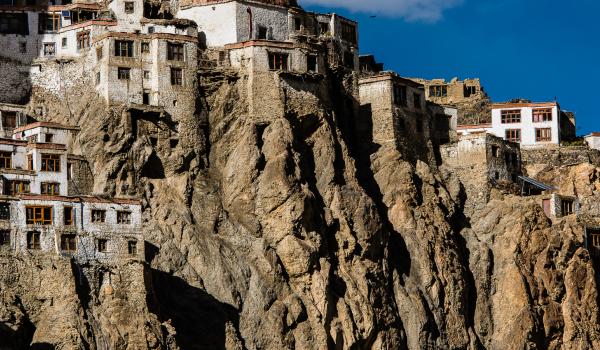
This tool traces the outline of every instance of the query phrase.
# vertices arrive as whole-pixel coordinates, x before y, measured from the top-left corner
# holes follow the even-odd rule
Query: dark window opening
[[[28,17],[27,13],[0,13],[0,34],[10,34],[25,35],[29,35]],[[26,43],[21,43],[22,47],[26,47]]]
[[[76,235],[72,234],[64,234],[62,235],[61,236],[61,250],[68,253],[75,253],[77,249],[76,239]]]
[[[561,202],[561,210],[562,216],[566,216],[570,215],[574,213],[574,201],[572,200],[566,199],[562,199]]]
[[[492,156],[497,158],[499,155],[499,150],[498,146],[492,145],[491,149],[492,151]]]
[[[182,86],[183,84],[183,77],[182,73],[183,73],[181,68],[171,68],[171,84],[173,85]]]
[[[263,26],[258,26],[258,39],[266,40],[267,38],[267,27]]]
[[[3,202],[1,203],[0,204],[0,220],[10,220],[10,207],[9,203]]]
[[[97,242],[97,251],[100,252],[106,252],[107,250],[107,240],[105,239],[98,239]]]
[[[117,70],[119,80],[130,80],[131,76],[131,70],[130,68],[122,67],[118,67],[118,72]]]
[[[129,1],[124,3],[124,11],[126,14],[130,14],[134,13],[134,2],[129,2]]]
[[[355,67],[355,56],[352,52],[348,51],[347,51],[345,52],[344,53],[344,66],[350,69],[354,69]]]
[[[421,98],[421,94],[417,93],[413,93],[413,100],[414,108],[417,109],[422,109]]]
[[[184,59],[184,48],[183,44],[177,43],[167,43],[167,54],[168,60],[175,61],[183,61]]]
[[[133,256],[136,255],[137,255],[137,241],[128,241],[128,254]]]
[[[27,248],[31,250],[39,250],[41,249],[40,238],[40,232],[35,231],[31,231],[27,233]]]
[[[92,223],[104,223],[105,221],[106,215],[106,211],[104,210],[100,210],[95,209],[91,210],[91,219]]]
[[[268,54],[269,64],[269,69],[272,70],[280,70],[287,71],[288,69],[288,54],[271,52]]]
[[[353,44],[356,44],[357,39],[355,26],[346,23],[342,23],[341,27],[342,35],[341,34],[342,39],[349,42]]]
[[[294,28],[296,31],[300,31],[302,26],[302,21],[301,19],[296,17],[295,19],[294,17]]]
[[[307,58],[307,70],[310,72],[317,72],[317,56],[315,55],[308,55]]]
[[[134,43],[133,41],[132,41],[119,40],[115,41],[115,56],[122,57],[133,57],[133,53]]]
[[[73,207],[64,207],[63,217],[64,225],[67,226],[72,226],[74,223],[74,214]]]
[[[11,232],[8,230],[1,230],[0,233],[0,246],[5,246],[10,245],[10,240]]]
[[[394,103],[397,105],[405,107],[407,106],[407,91],[406,86],[400,85],[396,85],[396,83],[393,87],[393,93]]]

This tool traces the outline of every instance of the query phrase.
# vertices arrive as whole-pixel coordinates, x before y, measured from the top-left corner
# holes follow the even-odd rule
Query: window
[[[50,154],[42,154],[41,157],[41,171],[55,172],[59,172],[61,171],[61,167],[60,162],[61,158],[60,155]]]
[[[52,219],[52,207],[40,206],[27,206],[26,209],[26,221],[27,225],[51,225],[53,220]]]
[[[329,33],[329,23],[321,22],[319,22],[319,33],[320,35],[324,35],[328,33]]]
[[[43,46],[44,52],[44,56],[51,56],[55,55],[55,43],[44,43]]]
[[[144,70],[143,73],[143,78],[146,79],[151,79],[151,75],[150,71],[146,70]]]
[[[394,84],[393,89],[393,93],[394,103],[397,105],[406,107],[408,105],[407,100],[407,91],[406,87],[407,86]]]
[[[477,86],[465,86],[464,89],[464,95],[465,97],[469,97],[473,95],[477,94],[478,90]]]
[[[60,28],[60,14],[48,13],[39,13],[39,34],[48,33],[52,33],[57,32]],[[25,23],[27,23],[27,19],[26,21]]]
[[[300,31],[302,26],[302,20],[300,18],[296,17],[295,19],[294,17],[294,27],[295,31]]]
[[[552,109],[550,108],[544,108],[542,109],[533,109],[533,122],[545,122],[552,121]]]
[[[100,46],[96,48],[96,57],[98,61],[102,59],[103,57],[103,46]]]
[[[134,43],[133,41],[117,40],[115,42],[115,56],[122,57],[133,57],[133,51]]]
[[[84,31],[77,33],[77,50],[80,50],[85,49],[90,47],[90,32],[88,31]]]
[[[258,25],[258,35],[257,39],[266,40],[267,38],[267,27]]]
[[[0,152],[0,168],[3,169],[11,169],[12,167],[12,153],[10,152]]]
[[[268,52],[269,65],[269,69],[272,70],[288,70],[288,55],[283,53]]]
[[[42,182],[41,184],[41,188],[40,192],[41,194],[50,195],[58,195],[60,194],[59,187],[59,183],[47,182]]]
[[[342,35],[341,34],[342,39],[351,43],[356,44],[356,30],[355,26],[352,25],[347,23],[342,23],[341,27]]]
[[[52,134],[49,133],[45,134],[45,143],[52,143],[53,141],[53,139],[54,135]]]
[[[38,135],[32,135],[27,137],[27,141],[30,143],[37,143],[38,141]]]
[[[68,38],[64,37],[62,39],[62,48],[66,48],[67,46],[67,39]]]
[[[505,124],[512,123],[520,123],[521,121],[521,110],[502,110],[501,113],[501,123]]]
[[[124,11],[126,14],[130,14],[134,13],[134,2],[133,2],[128,1],[124,3]]]
[[[131,212],[125,211],[118,211],[117,214],[117,223],[120,224],[131,224]]]
[[[147,105],[151,104],[150,103],[150,92],[148,90],[144,90],[142,96],[142,104]]]
[[[128,241],[128,254],[134,256],[132,255],[137,255],[137,241]]]
[[[551,128],[536,128],[535,131],[536,137],[536,141],[541,142],[547,142],[552,140],[552,135]]]
[[[141,45],[141,52],[144,53],[149,53],[150,51],[150,43],[148,42],[142,42]]]
[[[34,170],[33,163],[33,156],[32,154],[28,154],[27,157],[27,162],[28,170]]]
[[[71,163],[67,163],[67,180],[71,180],[73,177],[73,164]]]
[[[155,31],[155,27],[153,26],[149,26],[148,29],[148,34],[153,34]]]
[[[600,229],[589,229],[588,227],[587,232],[589,238],[589,242],[593,247],[600,248]]]
[[[94,209],[92,210],[91,211],[91,221],[94,223],[101,223],[105,222],[106,212],[107,211],[103,210]]]
[[[435,86],[430,86],[429,89],[429,96],[432,97],[446,97],[447,95],[447,86],[445,85],[437,85]]]
[[[5,246],[10,245],[10,240],[11,232],[8,230],[1,230],[0,233],[0,246]]]
[[[175,61],[183,61],[184,59],[184,48],[183,44],[177,43],[167,43],[167,56],[168,60]]]
[[[9,203],[5,202],[0,202],[0,220],[10,220],[10,207]]]
[[[1,112],[2,116],[2,124],[3,128],[13,129],[16,128],[17,120],[17,113],[15,112]]]
[[[414,108],[417,109],[422,109],[421,100],[421,94],[417,93],[413,93],[413,100]]]
[[[491,148],[492,152],[492,156],[496,158],[499,156],[499,150],[498,146],[492,145]]]
[[[97,251],[100,252],[106,252],[107,250],[107,240],[105,239],[98,239],[97,242]]]
[[[25,42],[20,42],[19,45],[19,50],[21,54],[23,54],[27,53],[27,43]]]
[[[317,56],[315,55],[307,55],[307,71],[312,72],[317,72]]]
[[[562,216],[567,216],[573,214],[574,210],[574,201],[570,199],[562,199],[561,202],[561,210]]]
[[[63,209],[63,222],[65,226],[72,226],[74,223],[74,214],[73,207],[65,206]]]
[[[130,80],[130,74],[131,70],[130,68],[122,67],[118,67],[118,79],[121,80]]]
[[[40,232],[36,231],[31,231],[27,233],[27,248],[30,250],[39,250],[41,249],[40,238]]]
[[[355,65],[355,57],[353,53],[349,51],[345,51],[344,54],[344,66],[350,69],[354,69]]]
[[[14,195],[24,193],[30,193],[30,185],[29,181],[15,180],[11,181],[8,181],[5,186],[6,194],[10,195]]]
[[[101,83],[101,72],[99,71],[97,72],[96,73],[96,85],[97,85]]]
[[[505,139],[514,142],[520,142],[521,140],[521,130],[519,129],[507,129],[505,132]]]
[[[7,34],[28,35],[29,33],[28,17],[27,13],[0,13],[0,34]]]
[[[76,252],[76,235],[72,234],[65,234],[61,235],[61,250],[68,253],[72,253]]]
[[[180,68],[171,68],[171,84],[174,85],[182,86],[183,84],[182,69]]]

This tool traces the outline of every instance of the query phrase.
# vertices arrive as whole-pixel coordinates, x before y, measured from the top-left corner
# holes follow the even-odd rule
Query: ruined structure
[[[600,347],[598,288],[600,153],[585,148],[543,147],[531,151],[489,133],[491,126],[465,125],[492,121],[479,117],[489,103],[475,80],[463,83],[463,102],[444,100],[432,86],[388,72],[374,58],[358,57],[358,23],[337,15],[307,12],[293,0],[260,0],[124,1],[53,4],[16,0],[0,7],[0,74],[1,123],[0,156],[0,348],[124,349],[547,349]],[[548,191],[520,191],[523,182],[542,184]],[[444,83],[450,96],[461,82]]]

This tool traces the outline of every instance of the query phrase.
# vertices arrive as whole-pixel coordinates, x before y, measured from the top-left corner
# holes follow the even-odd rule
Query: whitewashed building
[[[37,122],[22,127],[16,128],[12,139],[0,138],[0,250],[8,250],[17,254],[55,253],[72,256],[80,261],[108,263],[113,262],[118,258],[143,259],[144,240],[141,234],[141,205],[138,199],[103,198],[87,195],[69,196],[69,185],[78,182],[73,173],[70,160],[74,157],[67,152],[78,129],[55,123]]]
[[[511,141],[518,142],[523,146],[559,145],[561,141],[561,110],[559,104],[555,102],[537,103],[498,103],[492,105],[492,128],[488,131],[498,137]]]
[[[593,132],[588,135],[584,137],[584,139],[588,146],[592,149],[600,150],[600,132]]]

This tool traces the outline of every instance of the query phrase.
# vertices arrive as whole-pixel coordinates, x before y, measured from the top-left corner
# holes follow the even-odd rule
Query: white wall
[[[196,22],[198,26],[199,38],[206,37],[206,45],[210,47],[219,46],[223,46],[227,44],[238,42],[238,36],[236,28],[237,6],[235,2],[215,4],[208,6],[196,6],[187,8],[183,8],[178,11],[176,17],[192,20]]]
[[[600,150],[600,136],[590,135],[589,135],[585,137],[585,140],[590,148]]]
[[[521,129],[521,146],[532,146],[548,144],[560,144],[559,126],[560,124],[558,106],[553,107],[527,107],[505,108],[496,108],[492,109],[492,126],[490,133],[498,137],[506,139],[506,129]],[[501,120],[501,110],[521,110],[521,123],[513,123],[503,124]],[[533,122],[533,109],[537,108],[552,108],[552,121],[546,122]],[[551,128],[552,138],[550,142],[537,142],[535,132],[536,128]]]

